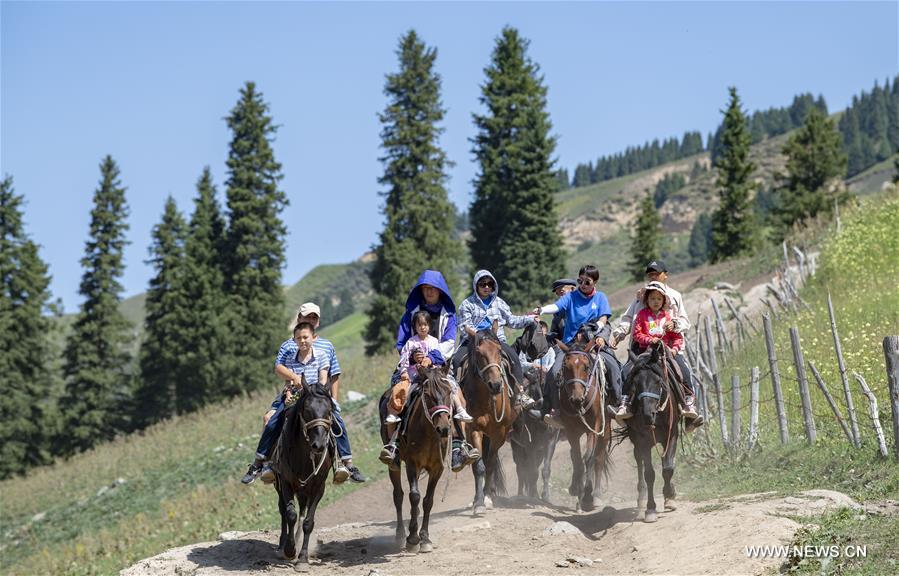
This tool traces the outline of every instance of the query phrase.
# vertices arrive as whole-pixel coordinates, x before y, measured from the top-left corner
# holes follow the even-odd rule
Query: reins
[[[563,388],[572,383],[581,383],[589,395],[577,413],[580,422],[586,429],[595,435],[602,435],[606,425],[605,405],[605,389],[606,385],[605,364],[599,353],[594,359],[588,352],[579,350],[571,350],[565,354],[580,354],[588,357],[592,364],[589,375],[586,381],[579,378],[568,379],[563,382],[562,387]],[[600,388],[599,392],[600,396],[600,426],[598,431],[594,429],[586,422],[585,415],[592,408],[597,392],[597,388]],[[599,373],[600,385],[596,387],[595,383],[597,372]],[[594,383],[593,387],[590,383]]]
[[[324,450],[318,463],[315,462],[315,457],[311,449],[311,443],[309,437],[309,431],[318,427],[323,427],[327,428],[330,435],[336,437],[340,436],[334,434],[332,426],[333,422],[333,417],[323,418],[317,418],[307,422],[304,421],[302,413],[303,406],[301,405],[296,408],[298,412],[297,416],[302,426],[303,435],[310,448],[309,456],[313,469],[312,473],[304,479],[298,480],[299,486],[305,486],[308,482],[319,474],[324,463],[328,456],[327,450]]]
[[[665,398],[657,413],[665,411],[669,406],[672,392],[669,380],[668,361],[668,353],[666,348],[660,358],[663,377],[664,389],[666,393]],[[655,424],[650,427],[653,438],[654,445],[659,453],[660,458],[664,458],[669,450],[674,426],[674,407],[672,403],[668,412],[668,431],[664,450],[659,451],[658,446],[658,442],[655,435]],[[643,392],[638,397],[638,399],[644,397],[654,397],[660,401],[660,396],[653,393]]]

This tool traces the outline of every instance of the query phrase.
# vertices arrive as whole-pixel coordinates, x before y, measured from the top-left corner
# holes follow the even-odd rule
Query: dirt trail
[[[590,513],[575,513],[573,497],[556,493],[551,504],[519,498],[500,499],[485,517],[473,518],[469,505],[474,491],[470,472],[453,476],[445,501],[438,500],[444,486],[441,482],[429,530],[436,549],[430,554],[408,553],[394,543],[394,512],[389,481],[382,480],[355,492],[318,512],[313,536],[315,564],[294,566],[276,555],[277,529],[256,532],[223,534],[220,541],[202,543],[175,549],[141,561],[121,573],[126,576],[149,576],[183,574],[202,576],[223,575],[290,574],[297,570],[317,574],[407,575],[416,574],[462,575],[475,574],[541,574],[576,569],[592,574],[756,574],[780,564],[780,560],[748,558],[744,547],[787,544],[799,525],[782,514],[813,514],[842,505],[858,506],[843,494],[818,490],[789,499],[761,493],[699,504],[679,500],[677,510],[660,514],[658,523],[646,524],[636,514],[635,468],[627,442],[614,451],[612,479],[602,492],[606,507]],[[568,447],[563,441],[556,453],[553,481],[556,490],[566,486],[570,477]],[[513,488],[517,482],[510,456],[505,463],[508,485]],[[408,498],[404,510],[408,522]]]

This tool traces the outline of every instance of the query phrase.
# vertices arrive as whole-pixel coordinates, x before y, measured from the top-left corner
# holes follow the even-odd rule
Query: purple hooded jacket
[[[401,320],[397,334],[397,350],[401,351],[405,343],[414,333],[411,322],[412,316],[419,310],[425,310],[432,313],[439,313],[439,334],[433,334],[440,342],[439,354],[441,357],[439,363],[437,358],[431,357],[435,364],[441,364],[451,358],[455,349],[456,331],[456,308],[445,280],[440,272],[433,270],[425,270],[420,276],[410,292],[406,302],[406,311]],[[440,299],[436,305],[426,305],[420,288],[424,283],[440,290]]]

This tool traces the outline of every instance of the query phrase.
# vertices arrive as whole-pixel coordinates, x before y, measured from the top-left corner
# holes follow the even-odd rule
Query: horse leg
[[[646,483],[647,495],[647,504],[644,518],[647,523],[655,522],[657,518],[656,503],[654,499],[654,484],[655,476],[654,467],[652,461],[652,453],[653,445],[647,443],[642,446],[644,466],[644,475]]]
[[[550,487],[551,465],[554,454],[560,435],[560,430],[553,430],[551,434],[545,453],[542,470],[542,479],[543,483],[541,497],[542,500],[549,502],[550,498]]]
[[[646,464],[643,459],[643,451],[640,445],[640,440],[636,438],[633,447],[633,453],[636,464],[637,488],[638,492],[637,499],[637,503],[638,515],[646,511],[647,495],[646,483],[644,473],[644,468]]]
[[[482,447],[482,433],[473,431],[471,435],[472,445],[478,450],[482,457],[472,464],[471,468],[475,479],[475,495],[473,505],[473,514],[476,516],[484,515],[486,512],[484,488],[486,468],[484,454]]]
[[[303,534],[303,541],[299,556],[297,561],[308,563],[309,559],[308,550],[309,542],[312,531],[314,527],[314,520],[316,508],[324,493],[326,483],[322,481],[320,487],[316,493],[310,497],[307,497],[308,507],[305,512],[305,516],[302,524]]]
[[[597,437],[592,433],[588,433],[583,458],[585,482],[580,497],[580,508],[584,511],[592,511],[594,508],[593,494],[595,486],[595,468],[594,464],[596,460]]]
[[[662,472],[664,483],[663,491],[664,499],[664,510],[676,510],[676,491],[672,480],[674,472],[677,442],[677,435],[675,434],[671,437],[671,442],[662,461]]]
[[[580,446],[580,435],[575,433],[571,433],[566,430],[566,435],[568,439],[570,447],[570,454],[572,466],[572,477],[569,489],[569,495],[573,496],[579,499],[583,489],[584,477],[583,463]],[[580,502],[578,499],[578,512],[580,509]]]
[[[423,500],[423,515],[421,527],[419,532],[420,538],[420,543],[419,552],[426,553],[433,551],[433,545],[429,538],[428,529],[430,512],[432,508],[437,484],[443,472],[442,467],[436,467],[428,472],[428,482],[425,496]]]
[[[407,461],[406,464],[407,480],[409,485],[410,516],[409,533],[406,539],[406,547],[410,552],[415,550],[420,541],[418,522],[419,509],[419,505],[421,498],[418,485],[418,471],[415,465]]]
[[[403,523],[402,507],[404,494],[403,492],[400,471],[396,471],[390,470],[389,475],[393,488],[393,500],[396,511],[396,525],[395,540],[400,545],[405,538],[405,527]]]
[[[287,530],[281,534],[284,539],[283,554],[287,560],[293,560],[296,554],[295,528],[298,517],[294,500],[295,494],[292,488],[288,482],[281,482],[281,500],[284,506],[284,512],[282,518],[286,518]]]
[[[592,472],[594,480],[594,488],[592,494],[592,501],[594,508],[605,506],[601,494],[601,485],[603,473],[607,466],[609,454],[609,444],[611,437],[611,423],[607,422],[606,427],[603,431],[603,435],[596,437]]]

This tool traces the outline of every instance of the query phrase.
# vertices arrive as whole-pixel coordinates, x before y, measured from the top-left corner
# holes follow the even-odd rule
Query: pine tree
[[[712,227],[711,219],[708,213],[702,212],[692,226],[688,245],[689,261],[689,266],[694,267],[699,266],[708,261]]]
[[[12,177],[6,176],[0,182],[0,350],[0,420],[0,479],[47,462],[50,437],[48,433],[50,423],[46,420],[47,396],[47,355],[50,321],[43,313],[48,304],[50,279],[47,266],[39,256],[37,245],[26,235],[22,215],[23,196],[15,194]]]
[[[568,189],[570,185],[570,178],[567,169],[561,168],[556,171],[556,177],[557,191],[563,191]]]
[[[127,427],[127,401],[130,390],[129,357],[125,347],[132,337],[132,327],[119,310],[122,287],[119,280],[124,270],[123,251],[127,242],[125,236],[128,210],[118,168],[111,156],[106,156],[101,165],[101,182],[94,195],[89,237],[81,263],[84,269],[79,292],[84,299],[67,341],[64,353],[65,362],[63,370],[67,385],[59,404],[62,417],[61,435],[56,445],[64,455],[87,449],[102,441],[108,440]]]
[[[834,201],[845,200],[849,195],[842,187],[833,185],[835,180],[840,179],[846,170],[847,157],[842,150],[842,139],[832,120],[816,108],[812,107],[807,111],[804,125],[789,138],[782,151],[787,158],[786,168],[787,172],[785,184],[779,189],[775,212],[782,234],[796,222],[813,217],[822,212],[827,214],[832,210]]]
[[[497,41],[490,64],[485,70],[487,80],[482,86],[480,101],[487,111],[485,115],[473,115],[478,131],[473,141],[473,149],[479,168],[475,181],[475,194],[469,211],[473,235],[469,243],[474,266],[491,270],[502,284],[502,296],[513,307],[529,306],[545,297],[546,286],[561,275],[564,268],[564,258],[557,216],[552,196],[555,137],[550,136],[551,124],[546,108],[546,89],[538,66],[526,54],[528,43],[514,28],[506,27]]]
[[[414,31],[410,30],[400,40],[396,53],[399,60],[399,71],[387,75],[384,92],[388,99],[387,108],[380,114],[384,172],[378,181],[383,187],[385,224],[375,251],[376,258],[370,276],[375,295],[368,312],[369,319],[366,329],[366,353],[371,354],[389,349],[394,345],[397,324],[403,314],[408,293],[420,273],[427,268],[440,270],[452,286],[452,270],[461,253],[461,246],[453,236],[455,211],[449,201],[446,188],[448,159],[439,145],[439,137],[443,130],[439,125],[445,114],[440,97],[441,79],[434,69],[437,53],[436,49],[427,47]]]
[[[224,290],[225,224],[209,168],[205,167],[196,185],[197,193],[185,243],[185,255],[190,277],[184,288],[186,301],[191,304],[182,318],[183,330],[190,333],[191,345],[183,354],[184,371],[175,384],[176,410],[178,414],[194,411],[216,397],[223,382],[219,364],[224,350],[228,350],[227,328],[223,314],[227,302]]]
[[[220,366],[229,377],[221,383],[221,391],[227,395],[258,388],[271,381],[271,359],[284,335],[283,298],[281,271],[285,263],[284,245],[287,230],[279,215],[288,202],[285,193],[277,188],[282,177],[281,166],[275,159],[272,146],[277,128],[269,114],[269,107],[253,82],[247,82],[240,92],[240,98],[226,119],[232,134],[227,162],[228,174],[226,195],[229,218],[226,241],[227,253],[225,283],[228,296],[227,313],[228,353]]]
[[[161,222],[154,227],[152,232],[151,259],[145,263],[152,265],[156,274],[150,281],[145,307],[145,331],[139,354],[140,380],[135,392],[135,427],[142,428],[176,414],[176,385],[185,376],[184,359],[194,343],[188,327],[184,326],[183,319],[187,316],[190,304],[186,298],[186,284],[191,281],[184,254],[186,224],[173,198],[169,196],[166,201]]]
[[[632,278],[636,281],[643,279],[647,263],[659,258],[660,249],[659,249],[661,233],[661,219],[655,206],[652,194],[648,190],[639,205],[639,212],[634,224],[635,235],[632,239],[631,248],[631,259],[630,266]]]
[[[750,137],[745,114],[742,110],[736,88],[731,86],[729,106],[725,113],[720,143],[720,151],[716,161],[718,176],[716,183],[719,190],[720,204],[713,216],[713,239],[710,255],[712,262],[727,259],[750,251],[753,245],[754,214],[750,204],[750,195],[754,188],[754,183],[750,180],[750,176],[755,167],[749,160]]]

